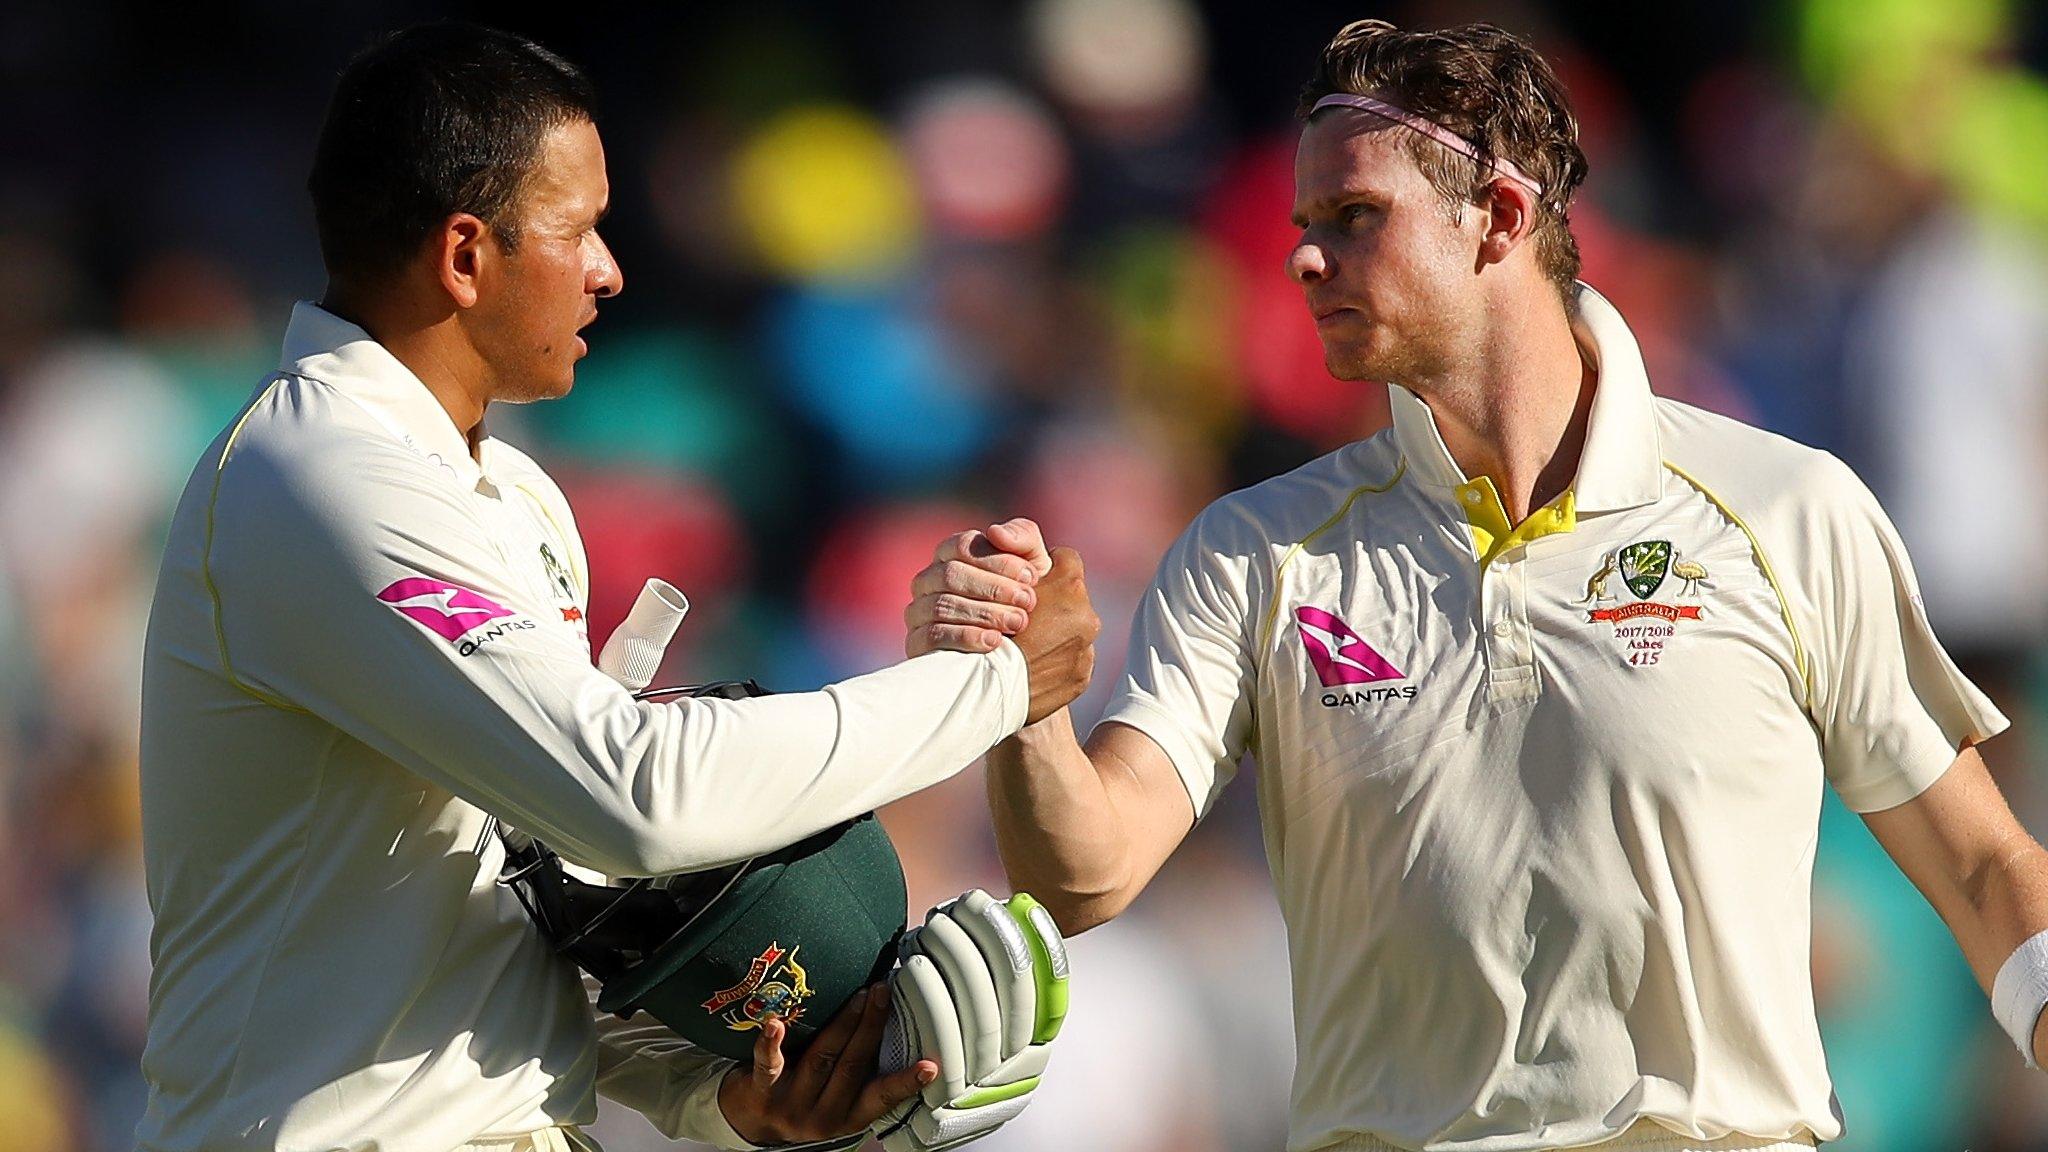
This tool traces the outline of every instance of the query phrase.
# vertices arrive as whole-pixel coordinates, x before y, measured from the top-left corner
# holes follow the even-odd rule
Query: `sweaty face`
[[[491,372],[493,398],[516,402],[564,396],[573,385],[575,363],[588,351],[579,330],[596,318],[597,299],[617,294],[624,281],[596,227],[608,208],[609,190],[603,151],[594,123],[578,119],[557,126],[544,137],[536,169],[530,174],[512,211],[519,222],[519,243],[509,251],[495,237],[491,272],[480,282],[478,301],[467,319],[477,346]]]
[[[1302,288],[1323,345],[1327,369],[1339,379],[1413,382],[1441,371],[1477,300],[1476,257],[1485,214],[1468,207],[1454,224],[1437,193],[1414,163],[1403,129],[1360,111],[1336,108],[1319,114],[1304,130],[1297,150],[1294,224],[1303,232],[1288,261],[1288,273]]]

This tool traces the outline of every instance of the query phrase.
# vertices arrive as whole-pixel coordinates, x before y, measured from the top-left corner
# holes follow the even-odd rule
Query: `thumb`
[[[1053,566],[1040,528],[1033,520],[1020,517],[991,526],[985,533],[992,542],[1004,551],[1017,555],[1029,562],[1040,577],[1046,575]]]
[[[784,1026],[780,1019],[772,1017],[763,1023],[753,1049],[751,1077],[755,1090],[765,1096],[771,1091],[784,1071],[784,1057],[780,1047]]]

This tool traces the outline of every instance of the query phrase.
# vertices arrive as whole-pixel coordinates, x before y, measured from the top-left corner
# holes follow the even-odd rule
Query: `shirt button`
[[[1506,639],[1511,635],[1513,630],[1511,622],[1504,618],[1495,622],[1491,628],[1491,634],[1498,639]]]
[[[1475,505],[1481,503],[1482,495],[1478,490],[1474,489],[1467,489],[1464,494],[1464,498],[1467,503]]]

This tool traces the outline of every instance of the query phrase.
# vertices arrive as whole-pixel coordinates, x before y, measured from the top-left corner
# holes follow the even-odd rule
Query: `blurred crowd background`
[[[678,583],[695,603],[667,670],[679,679],[748,674],[782,690],[809,687],[898,659],[907,580],[947,532],[1025,513],[1083,552],[1104,628],[1099,667],[1117,669],[1130,608],[1165,547],[1203,503],[1381,427],[1384,392],[1328,379],[1297,291],[1285,280],[1295,91],[1333,30],[1364,14],[1422,27],[1488,18],[1531,37],[1568,81],[1593,172],[1572,214],[1589,281],[1616,302],[1642,341],[1656,390],[1831,448],[1859,467],[1901,524],[1941,635],[2017,722],[1989,753],[2024,820],[2048,834],[2040,654],[2048,621],[2048,12],[2009,0],[1781,0],[1657,5],[1556,3],[1254,4],[1206,0],[911,0],[867,3],[591,4],[530,11],[493,4],[116,4],[98,0],[14,0],[0,9],[0,960],[0,1137],[17,1152],[125,1150],[140,1107],[149,920],[139,867],[136,773],[138,652],[167,513],[192,460],[274,363],[289,305],[322,289],[303,177],[335,70],[373,32],[440,15],[480,19],[534,35],[588,67],[603,93],[614,210],[606,229],[628,286],[603,312],[571,398],[491,415],[494,431],[541,456],[574,500],[595,572],[593,635],[602,638],[649,575]],[[1280,1147],[1291,1058],[1286,959],[1247,786],[1240,784],[1126,918],[1076,941],[1075,1013],[1038,1104],[986,1150],[1262,1152]],[[2048,1148],[2048,1077],[2022,1069],[1944,931],[1853,817],[1831,800],[1816,864],[1815,984],[1852,1150]],[[889,811],[919,909],[975,883],[1002,888],[975,771]],[[667,1147],[632,1114],[608,1110],[597,1131],[614,1152]]]

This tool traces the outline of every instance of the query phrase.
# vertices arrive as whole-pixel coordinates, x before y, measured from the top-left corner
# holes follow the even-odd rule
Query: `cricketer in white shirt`
[[[430,1152],[592,1121],[595,1088],[643,1112],[670,1135],[743,1147],[716,1107],[717,1082],[730,1062],[704,1057],[660,1029],[597,1021],[572,966],[552,955],[511,892],[496,884],[502,855],[489,814],[544,839],[572,861],[611,875],[658,875],[730,862],[786,844],[952,775],[1026,718],[1026,665],[1014,644],[983,654],[935,654],[812,692],[738,701],[639,702],[593,666],[585,627],[585,553],[562,493],[525,454],[486,436],[475,453],[424,384],[358,327],[301,303],[286,335],[282,367],[200,460],[174,515],[144,653],[142,788],[145,860],[154,925],[142,1148],[151,1152],[335,1149]]]
[[[1102,721],[1143,731],[1166,752],[1201,815],[1251,754],[1268,857],[1290,936],[1297,1051],[1288,1147],[1299,1150],[1601,1148],[1757,1148],[1842,1134],[1815,1020],[1809,960],[1811,878],[1823,785],[1865,813],[1910,800],[1949,769],[1960,745],[2002,731],[2007,720],[1958,673],[1930,631],[1903,547],[1874,499],[1839,460],[1771,434],[1651,394],[1635,339],[1605,299],[1581,285],[1573,330],[1598,377],[1580,469],[1564,495],[1511,530],[1490,480],[1468,480],[1445,447],[1427,404],[1395,385],[1392,429],[1210,505],[1169,552],[1135,617],[1127,664]]]

